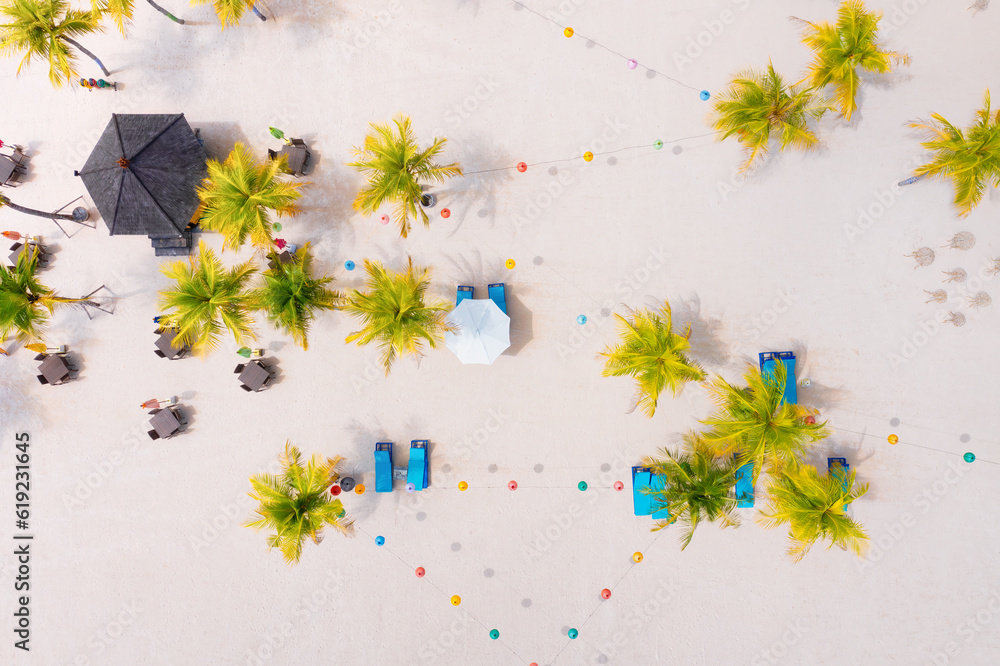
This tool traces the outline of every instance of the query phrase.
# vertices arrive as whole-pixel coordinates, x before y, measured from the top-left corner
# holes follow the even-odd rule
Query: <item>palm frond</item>
[[[360,346],[377,343],[381,351],[381,361],[387,376],[393,363],[402,356],[421,356],[424,343],[434,349],[443,339],[443,333],[452,328],[444,319],[451,308],[447,302],[437,300],[429,301],[425,295],[430,283],[428,269],[415,267],[409,258],[405,271],[398,273],[386,270],[379,262],[365,261],[367,293],[355,289],[347,298],[343,309],[358,318],[363,328],[348,335],[346,342],[355,342]]]
[[[737,73],[715,102],[710,117],[710,125],[721,133],[719,140],[735,137],[745,148],[747,158],[740,170],[745,172],[757,165],[768,151],[772,139],[778,137],[782,150],[790,145],[797,148],[807,148],[817,143],[818,139],[809,126],[809,120],[821,117],[830,107],[811,90],[794,86],[789,87],[770,63],[765,69],[751,68]]]
[[[209,160],[207,164],[208,175],[197,191],[202,204],[201,223],[205,229],[222,233],[225,237],[224,248],[238,250],[248,239],[252,245],[263,252],[273,247],[273,222],[270,216],[271,210],[278,215],[296,215],[299,211],[296,203],[301,194],[299,190],[302,184],[278,180],[283,162],[269,161],[262,164],[255,159],[247,146],[238,142],[224,162]]]
[[[839,5],[837,24],[802,22],[804,26],[803,42],[814,51],[814,60],[808,68],[807,81],[812,88],[819,90],[830,84],[834,89],[834,96],[841,114],[849,121],[857,108],[856,95],[860,83],[859,70],[880,73],[890,73],[894,64],[908,64],[909,56],[883,49],[878,37],[878,26],[882,16],[881,12],[869,11],[861,0],[845,0]]]
[[[311,271],[311,257],[308,243],[297,251],[292,261],[286,264],[281,263],[276,254],[272,254],[271,260],[275,267],[263,274],[263,283],[247,296],[253,309],[264,311],[268,320],[278,328],[291,336],[297,345],[308,350],[308,329],[314,318],[314,310],[334,310],[343,299],[343,295],[325,287],[334,280],[329,276],[314,278]]]
[[[652,531],[660,530],[679,521],[682,528],[681,537],[682,550],[690,544],[695,530],[701,522],[717,522],[722,528],[739,526],[739,519],[735,512],[737,505],[734,492],[735,476],[738,466],[731,456],[721,458],[715,455],[711,447],[699,434],[689,434],[684,437],[687,451],[679,452],[663,448],[660,455],[644,459],[643,463],[652,467],[654,474],[663,476],[663,488],[650,492],[658,504],[667,508],[671,518],[665,521],[658,521]]]
[[[639,399],[638,404],[647,416],[652,417],[655,412],[660,393],[667,388],[676,396],[686,381],[702,381],[706,375],[699,365],[688,358],[690,329],[678,334],[672,330],[672,315],[669,303],[665,302],[663,307],[656,311],[646,309],[632,311],[628,319],[616,314],[620,338],[617,344],[608,346],[598,355],[606,360],[602,376],[626,376],[634,378]]]
[[[419,216],[426,227],[430,219],[419,205],[422,195],[421,181],[443,182],[448,178],[462,175],[461,167],[456,163],[441,166],[433,160],[442,152],[447,140],[439,137],[425,151],[420,151],[408,117],[399,115],[390,123],[373,123],[361,147],[354,147],[355,161],[347,164],[360,172],[369,181],[357,194],[353,204],[355,210],[370,215],[387,203],[395,204],[394,215],[402,237],[406,238],[411,228],[410,220]]]
[[[961,217],[967,216],[982,200],[988,188],[1000,186],[1000,113],[992,114],[990,95],[987,89],[982,109],[977,110],[975,123],[965,131],[957,127],[938,114],[932,114],[930,121],[918,121],[910,123],[911,127],[922,131],[925,141],[920,145],[934,154],[933,160],[919,167],[913,172],[919,176],[927,175],[950,180],[955,190],[954,203]]]
[[[718,411],[700,422],[710,427],[701,436],[711,445],[719,456],[739,455],[739,464],[754,461],[754,484],[763,469],[773,474],[785,468],[796,466],[807,446],[828,436],[826,423],[807,423],[806,419],[811,413],[809,409],[783,403],[782,399],[786,378],[786,371],[783,363],[776,363],[773,378],[765,377],[755,366],[748,366],[744,374],[747,387],[738,389],[717,375],[707,385]]]
[[[256,510],[257,519],[246,522],[245,527],[274,531],[268,538],[268,547],[279,549],[287,563],[294,564],[300,560],[304,541],[308,538],[317,544],[321,541],[324,528],[331,527],[346,535],[353,534],[353,520],[348,518],[340,500],[332,498],[328,491],[330,485],[338,479],[337,469],[343,459],[339,456],[323,460],[313,455],[304,465],[301,452],[286,441],[285,450],[278,458],[283,471],[278,476],[262,474],[250,478],[252,489],[249,496],[260,505]]]
[[[251,260],[226,270],[212,250],[201,243],[197,258],[172,263],[160,268],[165,276],[175,281],[173,287],[160,292],[160,306],[168,322],[178,327],[178,337],[186,344],[190,345],[195,354],[203,356],[214,350],[219,344],[223,328],[229,330],[238,346],[256,339],[252,329],[253,321],[249,314],[250,303],[245,289],[255,270]]]
[[[855,485],[856,473],[820,475],[813,467],[805,465],[793,469],[785,470],[775,478],[769,490],[770,503],[759,519],[760,524],[768,529],[785,525],[789,528],[789,553],[796,562],[805,555],[816,541],[823,540],[829,541],[828,547],[837,546],[850,550],[859,556],[863,554],[869,540],[862,526],[845,513],[845,506],[867,493],[867,484]]]

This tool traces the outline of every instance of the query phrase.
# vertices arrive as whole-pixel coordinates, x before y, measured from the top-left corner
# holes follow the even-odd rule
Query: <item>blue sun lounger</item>
[[[428,484],[429,461],[427,457],[427,452],[428,440],[413,440],[411,443],[407,477],[406,476],[407,483],[413,483],[416,491],[420,491],[426,488]]]
[[[504,283],[496,283],[494,284],[489,284],[488,287],[489,298],[494,301],[503,313],[507,315],[507,310],[505,294],[505,287]]]
[[[795,377],[795,357],[793,351],[785,352],[762,352],[758,354],[760,371],[764,377],[773,380],[775,363],[780,362],[786,367],[786,380],[782,400],[788,404],[797,404],[797,389]]]
[[[457,288],[456,299],[456,306],[460,304],[464,300],[469,298],[473,298],[474,294],[474,287],[468,286],[459,285]]]
[[[754,492],[753,475],[754,465],[753,461],[749,461],[738,468],[736,474],[735,493],[738,507],[745,508],[754,506]],[[734,454],[734,458],[738,457]]]
[[[375,492],[391,492],[393,480],[392,454],[393,442],[380,442],[376,444],[374,453],[375,461]]]
[[[632,466],[634,515],[639,516],[649,515],[655,520],[666,520],[670,518],[669,511],[652,495],[643,491],[644,489],[659,490],[664,488],[665,480],[662,475],[653,474],[650,467],[642,466]]]
[[[847,462],[846,458],[840,457],[832,457],[828,459],[828,475],[841,478],[842,489],[846,492],[848,489],[850,466]],[[844,505],[849,506],[850,502]]]

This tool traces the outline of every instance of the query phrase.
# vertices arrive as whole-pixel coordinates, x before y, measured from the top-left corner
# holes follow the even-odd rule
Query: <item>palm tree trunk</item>
[[[265,21],[267,20],[266,16],[265,16],[258,10],[254,4],[251,4],[250,7],[251,10],[260,20]]]
[[[149,4],[155,9],[173,21],[183,25],[185,21],[174,16],[165,9],[152,0],[147,0],[148,4]]]
[[[49,219],[59,219],[77,222],[79,221],[71,215],[65,214],[51,213],[28,208],[13,203],[5,196],[0,194],[0,207],[6,206],[16,211],[31,215]]]
[[[80,51],[92,59],[100,68],[105,76],[110,78],[111,74],[105,67],[101,61],[92,53],[73,39],[62,34],[60,38],[71,44]]]

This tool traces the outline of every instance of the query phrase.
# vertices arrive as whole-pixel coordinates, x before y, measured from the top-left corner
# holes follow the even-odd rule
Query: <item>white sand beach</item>
[[[116,296],[114,315],[57,310],[46,341],[68,345],[81,367],[80,378],[63,386],[40,386],[32,353],[20,348],[0,360],[0,663],[54,666],[319,664],[492,665],[806,664],[993,665],[1000,653],[1000,539],[994,511],[1000,491],[998,306],[970,309],[966,296],[982,290],[1000,302],[1000,277],[985,274],[999,253],[1000,192],[992,190],[966,219],[955,214],[950,183],[930,180],[894,187],[929,157],[906,122],[938,113],[962,127],[972,123],[987,87],[1000,96],[1000,6],[970,12],[967,2],[876,0],[887,47],[910,54],[911,65],[865,82],[851,123],[830,114],[816,124],[823,144],[813,152],[777,151],[745,180],[735,173],[743,157],[738,143],[714,141],[698,90],[718,91],[738,69],[768,61],[794,81],[811,59],[790,16],[834,21],[836,2],[523,0],[525,5],[577,31],[569,40],[558,26],[508,0],[391,0],[261,4],[267,23],[249,15],[221,33],[212,7],[159,2],[193,24],[177,25],[140,1],[128,40],[112,31],[79,39],[112,70],[119,92],[51,87],[44,62],[16,73],[17,59],[0,60],[0,139],[29,149],[28,182],[2,192],[18,204],[50,211],[83,195],[97,228],[65,226],[0,208],[0,228],[41,236],[55,254],[41,281],[69,297],[104,286]],[[230,337],[209,358],[167,362],[153,354],[157,292],[168,285],[146,236],[110,236],[74,170],[81,167],[113,113],[183,113],[217,160],[242,140],[260,157],[280,146],[269,125],[305,140],[313,154],[300,216],[284,221],[283,239],[315,249],[315,264],[343,291],[363,286],[363,259],[431,266],[433,295],[452,300],[457,285],[506,284],[513,345],[492,365],[463,365],[443,346],[382,373],[377,350],[343,343],[357,322],[341,311],[318,315],[305,352],[258,317],[260,343],[279,370],[278,384],[260,394],[241,391],[232,367],[242,362]],[[795,351],[800,404],[817,408],[834,433],[809,456],[822,472],[828,456],[844,456],[871,490],[850,509],[872,538],[867,558],[818,544],[797,564],[787,555],[787,531],[756,525],[761,499],[735,530],[704,523],[682,553],[676,529],[651,533],[652,519],[633,515],[630,467],[698,426],[712,408],[706,388],[693,382],[649,417],[631,409],[632,382],[602,377],[597,353],[616,339],[613,313],[661,305],[669,299],[678,325],[692,325],[692,357],[734,383],[759,351]],[[250,476],[272,470],[287,439],[308,455],[340,456],[367,492],[340,495],[358,530],[352,539],[330,531],[291,567],[251,528]],[[440,186],[430,228],[416,225],[408,238],[350,207],[363,178],[346,165],[369,125],[408,114],[422,144],[446,136],[444,158],[474,173]],[[15,647],[15,437],[31,435],[31,652]],[[398,466],[415,438],[430,440],[430,488],[374,493],[374,443],[394,441]],[[176,395],[191,421],[186,433],[151,442],[143,400]],[[223,253],[220,234],[199,234],[229,264],[252,257],[251,250]],[[935,264],[921,269],[908,254],[925,245],[936,250]],[[960,230],[976,235],[968,252],[943,247]],[[966,269],[968,282],[943,285],[943,270]],[[938,322],[939,310],[965,314],[964,327]],[[948,304],[924,303],[937,288],[948,289]],[[81,76],[100,76],[90,60],[78,60]]]

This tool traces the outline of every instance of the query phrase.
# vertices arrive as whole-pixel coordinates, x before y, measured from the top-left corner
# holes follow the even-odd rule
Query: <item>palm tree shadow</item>
[[[825,386],[813,380],[809,380],[810,382],[809,386],[799,386],[798,391],[799,403],[820,409],[827,409],[843,403],[846,398],[850,395],[849,391],[836,387]]]
[[[223,162],[232,150],[236,143],[242,143],[248,146],[252,145],[238,123],[228,122],[198,122],[190,121],[191,127],[201,129],[200,137],[204,142],[205,151],[209,158]]]
[[[860,468],[864,462],[875,456],[875,449],[865,447],[864,442],[867,436],[867,427],[860,434],[856,435],[856,441],[838,441],[831,438],[809,448],[803,462],[814,466],[823,476],[828,470],[828,458],[839,457],[845,458],[853,471],[858,472],[855,483],[860,484],[865,482],[860,473]],[[871,499],[878,499],[877,494],[869,490],[865,497]]]
[[[438,192],[442,205],[448,205],[447,201],[453,197],[460,198],[461,208],[453,211],[454,227],[449,237],[458,231],[464,223],[470,211],[477,209],[476,214],[481,219],[489,219],[490,228],[494,227],[498,194],[506,182],[511,179],[510,170],[502,166],[511,162],[510,155],[481,133],[475,133],[461,144],[465,152],[459,155],[459,162],[467,175],[451,179],[445,188]]]
[[[302,188],[302,196],[300,200],[301,213],[293,218],[288,218],[299,234],[304,232],[305,236],[297,235],[295,239],[318,244],[321,240],[334,247],[354,243],[355,228],[347,222],[353,215],[353,195],[357,187],[349,175],[353,173],[341,164],[335,162],[322,173],[317,170],[322,156],[310,149],[311,154],[309,168],[306,176],[308,185]],[[344,234],[351,234],[351,239],[343,238]]]
[[[720,334],[724,324],[721,319],[711,317],[703,313],[699,295],[693,295],[692,297],[678,301],[671,305],[676,329],[683,329],[682,323],[691,327],[690,348],[692,356],[700,362],[716,367],[726,366],[730,359],[730,352],[728,347],[723,341]],[[660,308],[660,303],[655,306]]]
[[[468,8],[472,12],[473,16],[478,16],[479,11],[481,6],[482,0],[457,0],[457,6],[461,9]],[[521,7],[516,7],[519,9]]]

